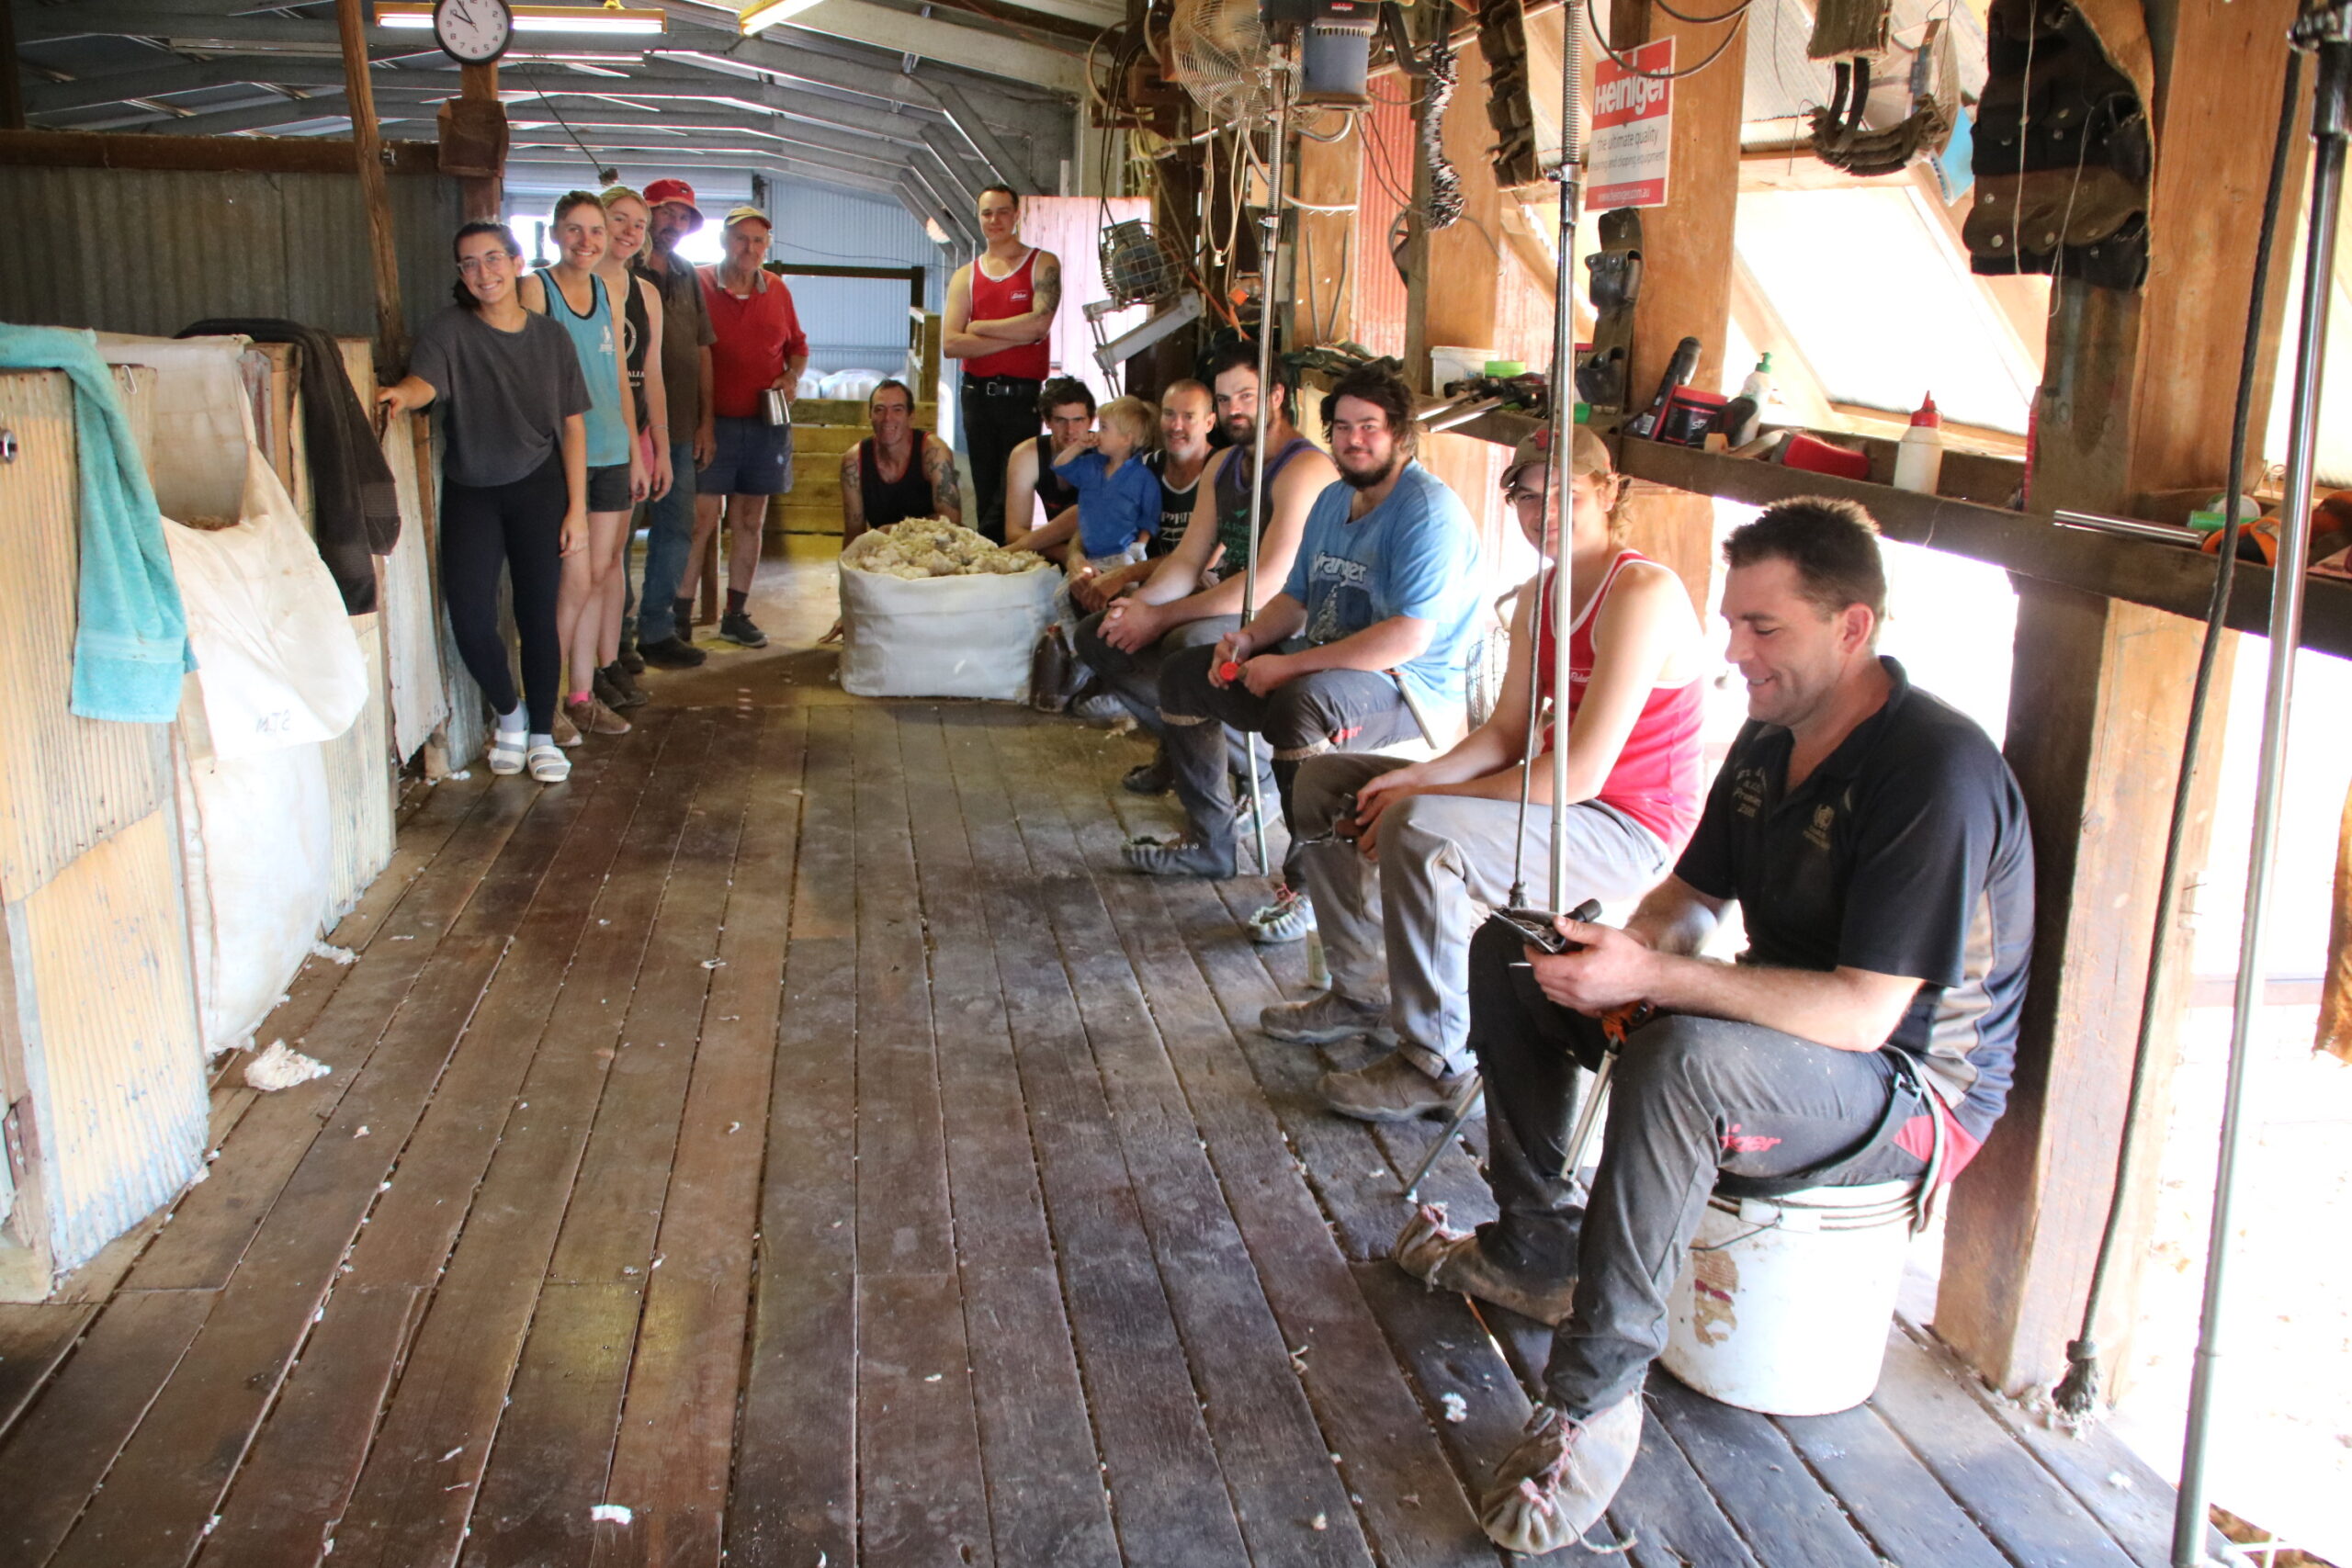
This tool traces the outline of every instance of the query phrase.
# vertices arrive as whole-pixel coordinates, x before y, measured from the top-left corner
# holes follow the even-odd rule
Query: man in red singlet
[[[943,329],[943,356],[964,361],[960,398],[964,442],[972,467],[978,531],[999,545],[1005,543],[1005,467],[1015,446],[1039,433],[1038,396],[1052,366],[1048,339],[1061,295],[1060,264],[1053,253],[1025,247],[1019,237],[1020,198],[1008,186],[991,186],[979,192],[977,213],[988,246],[981,255],[956,272],[948,287]]]
[[[1340,1113],[1373,1122],[1445,1114],[1476,1083],[1469,1046],[1468,946],[1482,907],[1505,903],[1517,863],[1532,887],[1544,888],[1551,865],[1552,783],[1548,734],[1534,765],[1526,813],[1519,806],[1530,698],[1529,651],[1539,652],[1534,700],[1549,707],[1554,669],[1548,615],[1556,566],[1521,594],[1512,630],[1513,660],[1494,715],[1445,755],[1410,765],[1376,754],[1338,752],[1309,759],[1299,770],[1295,819],[1309,840],[1297,852],[1332,976],[1329,990],[1263,1010],[1261,1026],[1274,1038],[1309,1044],[1393,1033],[1398,1049],[1364,1067],[1323,1077],[1325,1102]],[[1570,616],[1569,902],[1636,897],[1664,876],[1697,819],[1703,786],[1699,734],[1703,646],[1699,620],[1677,575],[1621,544],[1614,509],[1623,487],[1599,438],[1577,426],[1571,446],[1570,537],[1565,552],[1544,537],[1548,432],[1521,445],[1505,476],[1506,492],[1529,539],[1551,563],[1566,558]]]

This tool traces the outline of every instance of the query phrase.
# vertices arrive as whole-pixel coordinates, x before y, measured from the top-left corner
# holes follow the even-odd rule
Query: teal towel
[[[80,498],[78,608],[71,711],[85,718],[144,723],[172,723],[178,711],[183,674],[194,667],[183,604],[163,533],[163,522],[138,446],[115,393],[113,372],[96,353],[95,336],[87,331],[0,324],[0,370],[63,370],[74,386]]]

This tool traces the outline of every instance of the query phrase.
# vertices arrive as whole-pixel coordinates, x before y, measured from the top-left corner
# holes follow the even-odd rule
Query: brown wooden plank
[[[752,1562],[825,1562],[851,1568],[856,1554],[855,1403],[855,1061],[858,998],[855,988],[854,814],[846,714],[813,709],[809,716],[804,806],[774,1075],[765,1131],[766,1158],[759,1217],[761,1249],[726,1540],[730,1558]]]
[[[308,1025],[283,1038],[332,1066],[332,1074],[265,1097],[239,1122],[244,1134],[221,1145],[205,1182],[189,1190],[175,1207],[172,1224],[138,1260],[128,1283],[141,1289],[216,1289],[225,1284],[314,1138],[347,1094],[397,1011],[534,801],[520,790],[481,793],[444,784],[426,811],[428,835],[446,818],[458,818],[442,847],[410,884],[405,897],[373,935],[364,956],[338,978]],[[321,986],[337,967],[314,959],[297,986],[303,990],[314,972]]]
[[[96,1315],[96,1308],[87,1303],[51,1303],[0,1305],[0,1437],[12,1427]]]
[[[946,1147],[921,896],[898,730],[903,718],[923,711],[867,704],[851,716],[854,771],[859,1005],[856,1200],[859,1277],[858,1446],[861,1561],[871,1565],[992,1561],[978,1421],[969,1378],[947,1177]]]
[[[500,1427],[492,1463],[481,1481],[461,1561],[462,1568],[506,1568],[510,1565],[570,1565],[586,1561],[597,1538],[618,1528],[593,1523],[590,1511],[605,1499],[613,1418],[620,1406],[640,1312],[641,1281],[627,1279],[589,1284],[549,1284],[541,1295]]]
[[[345,1518],[345,1553],[363,1555],[383,1508],[380,1477],[394,1469],[408,1497],[425,1497],[428,1516],[464,1517],[472,1499],[460,1494],[479,1477],[500,1392],[510,1375],[537,1275],[522,1269],[534,1235],[542,1263],[560,1209],[554,1201],[577,1157],[580,1136],[559,1121],[551,1138],[534,1139],[529,1129],[561,1111],[560,1085],[524,1077],[549,1044],[584,1109],[598,1074],[577,1030],[548,1022],[550,1013],[581,1013],[578,989],[560,987],[567,964],[595,974],[616,956],[632,960],[642,942],[643,916],[614,941],[591,918],[627,908],[597,894],[616,850],[647,855],[631,820],[667,726],[653,727],[616,750],[564,853],[518,928],[514,943],[346,1264],[286,1394],[333,1401],[341,1390],[369,1386],[379,1348],[365,1337],[320,1339],[346,1303],[402,1286],[433,1292],[432,1315],[390,1416],[313,1434],[277,1461],[334,1476],[297,1495],[318,1511],[307,1516],[269,1480],[276,1416],[263,1431],[252,1465],[257,1479],[232,1490],[207,1558],[241,1563],[303,1560],[268,1556],[257,1542],[314,1543],[338,1517]],[[664,863],[677,815],[655,810],[650,856]],[[550,1163],[535,1166],[520,1203],[514,1172],[545,1145]],[[453,1259],[449,1247],[471,1217],[474,1252]],[[527,1110],[535,1081],[549,1089],[536,1118]],[[628,886],[631,864],[615,867],[616,884]],[[223,1539],[254,1540],[252,1547],[224,1549]],[[374,1492],[353,1494],[372,1476]]]
[[[756,752],[753,779],[714,976],[658,1239],[660,1268],[650,1272],[639,1339],[607,1493],[635,1512],[628,1530],[599,1534],[593,1562],[662,1564],[717,1563],[721,1549],[752,1284],[763,1151],[758,1119],[744,1113],[766,1101],[771,1089],[800,811],[806,710],[777,715],[763,726],[758,714],[720,723],[718,746]]]
[[[183,1364],[123,1450],[103,1490],[58,1551],[60,1567],[180,1561],[191,1555],[369,1209],[495,967],[509,931],[527,907],[589,792],[579,789],[541,794],[387,1027],[379,1044],[288,1181]],[[370,1138],[354,1136],[359,1125],[370,1126]]]
[[[339,1289],[331,1299],[332,1310],[304,1345],[302,1361],[257,1438],[198,1556],[199,1563],[243,1568],[316,1563],[322,1554],[333,1521],[349,1494],[355,1472],[409,1339],[424,1292],[412,1285]]]
[[[395,1566],[456,1553],[476,1494],[445,1489],[464,1481],[484,1489],[505,1463],[511,1416],[501,1417],[501,1398],[529,1334],[537,1334],[532,1306],[564,1225],[591,1223],[602,1211],[577,1185],[591,1142],[592,1107],[611,1103],[612,1075],[628,1054],[614,1043],[636,1021],[652,988],[641,965],[661,938],[654,910],[668,907],[660,891],[682,846],[698,831],[731,831],[741,803],[725,793],[742,769],[722,763],[708,768],[699,795],[664,782],[695,777],[709,750],[710,721],[689,715],[675,727],[622,847],[623,856],[590,911],[604,924],[590,924],[479,1196],[337,1531],[344,1560]],[[583,1449],[608,1457],[617,1408],[573,1435]],[[662,1138],[651,1156],[667,1165],[670,1143]],[[708,973],[694,966],[690,985],[706,982]],[[643,1264],[615,1278],[641,1280]],[[677,1047],[683,1070],[691,1035]],[[726,828],[697,828],[697,815]]]
[[[1000,1561],[1010,1563],[1079,1563],[1114,1561],[1117,1544],[1101,1485],[1071,1483],[1101,1472],[1069,1326],[1064,1312],[1031,1135],[997,973],[989,911],[977,882],[943,724],[955,726],[960,744],[986,743],[971,726],[972,710],[957,708],[903,715],[899,734],[931,961],[932,999],[958,1259],[993,1542]]]
[[[1659,1370],[1650,1377],[1646,1394],[1651,1422],[1668,1431],[1766,1568],[1876,1568],[1880,1554],[1858,1534],[1836,1498],[1815,1478],[1786,1437],[1767,1416],[1707,1399]]]
[[[1053,774],[1080,781],[1069,818],[1097,898],[1079,900],[1069,919],[1057,914],[1082,998],[1103,1016],[1089,1022],[1109,1084],[1145,1091],[1114,1099],[1123,1127],[1170,1125],[1158,1151],[1174,1154],[1174,1168],[1147,1175],[1136,1153],[1128,1157],[1148,1192],[1166,1192],[1180,1214],[1229,1210],[1235,1240],[1247,1251],[1236,1267],[1262,1294],[1280,1327],[1274,1348],[1299,1352],[1267,1372],[1279,1384],[1287,1370],[1306,1393],[1326,1450],[1341,1454],[1345,1492],[1363,1499],[1363,1524],[1389,1562],[1482,1562],[1490,1555],[1422,1408],[1417,1403],[1335,1245],[1315,1246],[1328,1232],[1276,1122],[1193,959],[1173,930],[1154,882],[1125,874],[1116,860],[1122,836],[1083,749],[1070,747],[1076,729],[1049,730],[1072,765]],[[1139,1053],[1122,1043],[1148,1041],[1155,1032],[1164,1052]]]
[[[0,1493],[11,1500],[0,1519],[0,1560],[22,1564],[41,1564],[70,1529],[195,1337],[215,1302],[211,1292],[125,1292],[107,1305],[77,1348],[0,1446]]]
[[[1946,1568],[2005,1568],[2007,1562],[1917,1457],[1868,1404],[1824,1416],[1779,1418],[1777,1423],[1812,1470],[1872,1541],[1880,1557],[1898,1564],[1932,1563]]]
[[[1017,809],[991,747],[959,752],[956,766],[967,835],[991,919],[999,974],[1038,1155],[1040,1176],[1063,1272],[1064,1292],[1125,1562],[1195,1565],[1248,1561],[1158,1267],[1152,1258],[1108,1106],[1038,888],[1039,874],[1021,840],[1015,811],[1034,811],[1025,793]],[[988,714],[992,728],[1006,716]]]
[[[2122,1568],[2132,1561],[2069,1493],[1959,1382],[1948,1366],[1900,1335],[1890,1339],[1888,1357],[1871,1404],[1996,1545],[2014,1561],[2037,1568]]]
[[[899,1269],[861,1273],[858,1280],[859,1363],[858,1367],[859,1562],[872,1568],[994,1563],[985,1487],[980,1470],[970,1357],[966,1343],[960,1283],[953,1275],[925,1275]]]

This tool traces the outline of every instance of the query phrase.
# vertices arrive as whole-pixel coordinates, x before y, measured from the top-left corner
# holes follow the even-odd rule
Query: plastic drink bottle
[[[1896,453],[1894,480],[1895,488],[1926,494],[1937,494],[1943,454],[1940,416],[1930,393],[1913,415]]]

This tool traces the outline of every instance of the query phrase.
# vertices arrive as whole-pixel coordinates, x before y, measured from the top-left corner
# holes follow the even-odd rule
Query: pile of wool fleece
[[[976,532],[938,518],[922,518],[871,529],[846,548],[841,564],[874,574],[909,580],[961,575],[1012,575],[1043,569],[1050,564],[1038,552],[1001,549]]]

